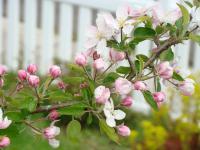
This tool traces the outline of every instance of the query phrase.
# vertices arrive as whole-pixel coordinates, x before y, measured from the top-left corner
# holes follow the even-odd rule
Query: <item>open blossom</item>
[[[61,70],[59,66],[55,65],[54,65],[52,66],[51,66],[49,70],[49,75],[50,73],[51,77],[55,79],[56,78],[60,76],[61,74]]]
[[[109,88],[107,88],[104,86],[100,86],[96,88],[94,92],[95,96],[96,102],[100,104],[105,104],[108,100],[110,97],[110,92]]]
[[[2,76],[6,73],[6,69],[7,70],[5,66],[1,65],[0,66],[0,76]]]
[[[57,119],[58,119],[59,115],[60,116],[58,111],[57,110],[53,110],[49,113],[48,118],[53,121]]]
[[[120,61],[124,60],[126,56],[124,52],[119,52],[111,48],[110,51],[109,55],[111,60],[114,62]]]
[[[10,139],[8,137],[4,136],[2,137],[0,137],[0,148],[4,148],[10,145]]]
[[[0,88],[3,87],[4,83],[4,81],[1,77],[0,79]]]
[[[189,78],[188,78],[183,81],[184,82],[179,83],[178,88],[183,95],[187,96],[191,96],[194,92],[195,87],[194,86],[194,82],[195,84],[194,80],[193,80]]]
[[[7,118],[8,117],[3,118],[3,112],[1,108],[0,109],[0,129],[5,129],[9,127],[9,125],[13,122]]]
[[[115,82],[115,86],[116,92],[117,92],[121,95],[126,95],[130,93],[132,89],[132,83],[126,79],[124,78],[119,77]]]
[[[23,81],[27,79],[27,72],[24,70],[19,70],[18,72],[18,76],[19,80]]]
[[[40,80],[38,76],[34,75],[30,75],[28,78],[28,83],[33,87],[38,87]]]
[[[103,59],[101,58],[94,60],[93,65],[94,68],[99,71],[103,71],[105,67],[106,64],[105,63]]]
[[[153,97],[156,102],[163,102],[165,100],[166,96],[164,92],[155,92],[154,94],[153,92]]]
[[[60,141],[56,139],[48,139],[49,145],[53,148],[58,148],[60,144]]]
[[[127,107],[131,107],[133,102],[133,98],[130,96],[125,97],[122,101],[121,104],[121,105]]]
[[[168,61],[164,61],[166,62],[162,62],[156,66],[156,68],[158,75],[162,78],[166,79],[170,79],[172,77],[173,73],[173,69],[170,65]]]
[[[28,73],[33,74],[35,74],[37,71],[37,66],[34,64],[30,64],[27,68]]]
[[[106,47],[106,40],[110,39],[112,37],[113,33],[113,29],[106,23],[105,16],[108,17],[112,15],[108,13],[101,13],[97,15],[96,23],[97,27],[95,26],[90,26],[90,27],[87,32],[87,39],[85,47],[88,49],[95,47],[95,46],[100,47]]]
[[[119,135],[124,136],[129,136],[131,134],[131,130],[129,129],[130,128],[124,125],[120,125],[117,127],[117,131]]]
[[[135,90],[138,90],[143,91],[147,90],[147,87],[145,83],[141,81],[136,81],[133,85]]]
[[[116,125],[116,121],[114,120],[120,120],[124,119],[126,115],[123,111],[118,109],[119,110],[114,110],[114,105],[112,99],[109,99],[111,100],[106,102],[103,110],[106,118],[106,122],[108,126],[113,127],[117,126]]]
[[[76,55],[75,59],[75,63],[80,66],[85,66],[87,64],[87,60],[86,56],[82,53],[81,53],[77,55]]]

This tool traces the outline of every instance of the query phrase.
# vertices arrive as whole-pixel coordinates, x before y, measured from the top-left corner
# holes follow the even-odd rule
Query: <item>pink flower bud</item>
[[[87,59],[85,55],[81,53],[82,54],[78,54],[75,58],[75,63],[80,66],[85,66],[87,63]]]
[[[50,73],[51,77],[55,79],[56,78],[60,76],[61,74],[61,70],[59,66],[55,65],[54,65],[52,66],[51,66],[49,70],[49,75]]]
[[[173,69],[170,65],[168,61],[164,61],[166,62],[163,62],[157,65],[156,68],[157,72],[161,78],[168,79],[170,79],[172,77],[173,73]]]
[[[60,116],[57,110],[53,110],[49,113],[48,118],[53,121],[55,120]]]
[[[110,90],[104,86],[100,86],[96,88],[94,92],[95,94],[96,102],[100,104],[105,104],[108,100],[110,97]]]
[[[131,107],[132,106],[133,98],[130,96],[125,97],[122,101],[121,104],[122,105],[126,107]]]
[[[118,134],[122,136],[130,136],[131,132],[131,130],[129,129],[130,128],[124,125],[121,125],[117,127]]]
[[[6,69],[7,70],[5,66],[1,65],[0,66],[0,76],[2,76],[6,73]]]
[[[163,102],[164,101],[166,97],[164,92],[155,92],[154,94],[153,92],[153,97],[156,102]]]
[[[137,90],[143,91],[147,90],[147,87],[145,83],[141,81],[136,81],[134,84],[134,89]]]
[[[132,89],[132,83],[126,79],[124,78],[119,77],[115,82],[115,86],[116,92],[117,92],[121,95],[126,95],[130,93]]]
[[[27,68],[28,73],[33,74],[35,74],[37,70],[37,66],[34,64],[30,64]]]
[[[65,83],[62,81],[60,81],[60,83],[59,81],[57,85],[59,89],[65,89],[66,87]]]
[[[38,87],[40,80],[38,76],[34,75],[30,75],[28,78],[28,82],[31,86],[36,88],[37,87]]]
[[[4,148],[10,145],[10,139],[8,137],[4,136],[5,137],[1,137],[0,140],[0,148]]]
[[[116,50],[112,49],[110,49],[110,54],[109,52],[110,58],[113,62],[121,61],[125,59],[125,57],[126,57],[124,52],[117,52]]]
[[[105,67],[105,63],[102,58],[100,58],[95,60],[94,59],[93,66],[94,68],[99,71],[103,71]]]
[[[4,81],[1,77],[0,79],[0,88],[3,87],[4,83]]]
[[[45,138],[50,139],[54,138],[58,135],[60,134],[60,128],[53,125],[52,126],[45,128],[43,133]]]
[[[184,80],[186,81],[181,82],[178,86],[179,89],[182,94],[186,96],[191,96],[194,92],[195,87],[194,86],[194,82],[195,84],[194,80],[193,80],[189,78],[188,78],[186,79]]]
[[[27,76],[27,72],[24,70],[19,70],[18,73],[18,78],[22,81],[26,80]]]

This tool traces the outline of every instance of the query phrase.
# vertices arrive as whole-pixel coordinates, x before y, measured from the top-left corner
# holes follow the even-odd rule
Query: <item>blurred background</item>
[[[114,14],[117,8],[122,5],[130,5],[134,8],[149,7],[158,4],[167,12],[177,7],[176,2],[182,3],[184,0],[0,0],[0,64],[6,65],[11,71],[20,68],[25,67],[30,63],[38,64],[41,74],[45,73],[50,65],[54,63],[64,63],[73,61],[74,56],[77,52],[84,51],[84,45],[86,29],[92,24],[95,25],[95,19],[98,12],[103,11],[110,12]],[[91,128],[86,126],[82,134],[77,137],[73,142],[66,139],[61,134],[60,138],[62,144],[60,149],[83,149],[94,150],[121,149],[152,150],[162,149],[171,150],[200,150],[200,84],[198,70],[200,70],[200,46],[189,41],[183,44],[180,44],[173,48],[179,61],[179,64],[183,70],[191,72],[193,78],[197,80],[196,88],[196,92],[194,96],[188,98],[180,96],[178,93],[169,88],[169,94],[167,102],[159,112],[152,112],[139,93],[134,93],[135,101],[126,122],[133,130],[130,138],[123,140],[122,145],[117,145],[109,141],[105,136],[101,136],[95,125]],[[51,149],[46,141],[38,137],[34,137],[27,132],[27,134],[16,136],[16,140],[9,149],[14,150],[23,149],[20,142],[24,142],[24,149],[28,150],[35,149]],[[145,41],[136,48],[136,53],[148,54],[154,45],[149,41]],[[27,142],[27,138],[32,139]]]

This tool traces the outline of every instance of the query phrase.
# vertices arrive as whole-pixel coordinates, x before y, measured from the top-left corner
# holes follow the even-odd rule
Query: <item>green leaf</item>
[[[20,121],[24,120],[25,115],[22,114],[24,113],[18,112],[6,112],[6,114],[5,114],[8,118],[9,119],[15,122],[22,122]]]
[[[153,109],[157,111],[158,109],[157,103],[156,102],[153,97],[150,91],[145,91],[144,90],[143,95],[145,99],[150,105]]]
[[[156,33],[153,29],[146,27],[139,27],[135,29],[134,33],[134,37],[138,38],[143,39],[153,38],[156,34]]]
[[[155,30],[157,34],[159,34],[163,33],[164,29],[164,27],[163,27],[159,25],[158,25]]]
[[[62,108],[58,109],[58,112],[62,115],[66,115],[79,116],[83,114],[85,109],[87,106],[87,105],[82,103],[78,103],[76,104],[75,104],[71,106],[64,108]]]
[[[91,124],[93,120],[92,115],[93,114],[89,113],[87,119],[87,124],[90,125]]]
[[[156,87],[156,91],[159,92],[161,91],[161,87],[160,80],[158,77],[156,80],[157,84]]]
[[[141,73],[143,68],[143,61],[141,60],[135,60],[135,64],[134,62],[136,73]]]
[[[122,74],[126,74],[130,73],[130,67],[121,66],[115,70],[117,71],[115,72]]]
[[[198,43],[199,45],[200,43],[200,35],[196,35],[192,33],[190,33],[189,38],[193,41]]]
[[[77,141],[79,136],[80,136],[81,130],[81,124],[76,120],[72,120],[67,126],[66,130],[67,138],[73,141]]]
[[[75,84],[79,84],[85,81],[85,78],[83,77],[66,77],[62,80],[65,81],[63,82],[74,85]]]
[[[185,0],[184,2],[191,8],[193,7],[193,4],[190,2]]]
[[[84,74],[84,70],[82,68],[75,64],[67,64],[68,70],[69,68],[72,72],[76,72],[80,74]]]
[[[177,4],[179,7],[182,13],[183,19],[183,25],[186,27],[190,21],[190,15],[188,11],[183,5]]]
[[[161,53],[160,58],[162,61],[172,61],[174,58],[174,53],[170,47],[169,49]]]
[[[89,88],[85,88],[81,89],[81,94],[84,99],[85,100],[89,100],[93,97],[93,93],[91,92]]]
[[[62,101],[69,100],[73,100],[73,95],[69,93],[66,93],[59,89],[60,90],[58,90],[51,92],[48,93],[49,97],[49,99],[53,100],[54,101]]]
[[[149,58],[145,55],[141,54],[137,55],[136,54],[136,58],[139,60],[143,60],[143,62],[147,62]]]
[[[172,78],[179,81],[184,81],[183,77],[175,72],[173,72],[173,74]]]
[[[106,123],[104,119],[100,119],[99,122],[99,126],[101,131],[106,133],[107,136],[113,141],[117,143],[119,143],[119,138],[114,129],[114,128],[109,127]]]
[[[107,75],[106,76],[103,80],[103,83],[106,84],[110,84],[114,82],[115,82],[115,80],[120,76],[118,74],[114,72],[111,72]]]

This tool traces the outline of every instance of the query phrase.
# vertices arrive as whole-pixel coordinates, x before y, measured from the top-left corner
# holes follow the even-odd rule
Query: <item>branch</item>
[[[35,111],[31,112],[31,114],[39,113],[44,112],[48,112],[52,110],[66,107],[71,106],[80,102],[74,101],[72,102],[71,102],[59,104],[49,106],[45,106],[37,108]]]
[[[163,44],[158,47],[157,48],[156,52],[152,54],[152,55],[144,65],[144,69],[151,65],[159,56],[162,52],[166,51],[170,46],[177,44],[181,42],[181,40],[172,38],[170,39],[169,39]],[[129,80],[130,80],[135,77],[136,73],[135,75],[135,72],[132,73],[131,72],[127,78]]]

